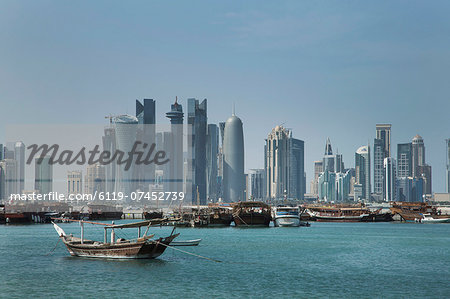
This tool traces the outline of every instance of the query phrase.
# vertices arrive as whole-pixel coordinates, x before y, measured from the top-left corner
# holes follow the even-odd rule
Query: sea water
[[[176,228],[181,234],[177,240],[203,239],[198,247],[175,247],[195,254],[222,261],[216,262],[183,253],[169,248],[156,260],[107,260],[71,257],[61,241],[51,255],[58,239],[52,224],[19,225],[0,225],[0,297],[13,298],[46,297],[85,298],[133,298],[137,297],[158,298],[307,298],[330,297],[342,298],[429,297],[447,297],[450,293],[450,224],[384,223],[312,223],[311,227],[289,228],[239,228],[235,227],[219,228]],[[103,228],[85,224],[85,238],[103,240]],[[79,236],[80,228],[78,223],[59,224],[67,232]],[[137,229],[117,230],[117,237],[136,238]],[[168,236],[173,227],[157,227],[150,230],[157,236]]]

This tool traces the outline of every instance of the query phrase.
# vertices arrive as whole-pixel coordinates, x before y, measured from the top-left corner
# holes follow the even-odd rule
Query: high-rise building
[[[450,193],[450,139],[446,139],[446,154],[447,152],[446,159],[447,163],[446,172],[446,187],[447,193]]]
[[[113,122],[115,127],[116,141],[116,148],[121,151],[125,153],[130,153],[136,141],[136,137],[138,120],[136,117],[129,115],[121,115],[114,117]],[[136,191],[136,177],[134,163],[132,163],[126,170],[127,166],[126,163],[116,166],[115,189],[116,192],[122,192],[128,197],[131,193],[131,192]],[[86,186],[88,185],[88,181],[86,179]]]
[[[188,101],[188,116],[187,120],[188,126],[188,165],[191,169],[188,170],[191,183],[189,192],[193,204],[197,202],[197,189],[200,200],[200,204],[205,205],[207,200],[206,189],[206,146],[207,124],[207,101],[206,99],[199,103],[199,101],[191,97]]]
[[[264,199],[265,199],[265,173],[264,169],[251,169],[248,175],[248,190],[247,199],[252,200],[260,201]]]
[[[391,124],[377,124],[376,127],[376,139],[381,139],[384,146],[385,157],[391,157]]]
[[[384,177],[385,181],[384,186],[384,201],[389,201],[387,202],[395,201],[396,195],[395,196],[396,188],[396,170],[395,159],[391,157],[388,157],[384,159]]]
[[[95,192],[104,192],[105,190],[105,167],[99,164],[100,163],[95,163],[97,164],[88,165],[86,172],[85,179],[85,193],[88,194],[95,194]],[[118,191],[121,192],[125,192],[123,191]]]
[[[8,199],[11,194],[17,194],[18,187],[17,176],[17,164],[16,160],[12,159],[4,159],[0,161],[1,177],[1,187],[2,193],[0,194],[0,198]]]
[[[385,193],[384,186],[385,179],[384,174],[384,159],[391,156],[391,124],[376,124],[376,137],[374,140],[374,145],[373,149],[374,157],[374,166],[373,164],[374,172],[374,193],[379,196],[381,196]]]
[[[412,140],[412,176],[415,177],[419,177],[422,175],[419,171],[419,167],[425,165],[425,148],[423,139],[420,135],[416,135]]]
[[[17,185],[18,189],[18,193],[20,193],[24,190],[25,174],[25,145],[23,142],[19,141],[15,143],[14,150],[15,154],[15,159],[17,163],[17,179],[18,183]]]
[[[226,121],[224,133],[223,154],[223,193],[224,201],[229,202],[245,201],[244,192],[245,185],[244,164],[244,148],[243,125],[242,121],[234,114]]]
[[[153,125],[156,124],[156,120],[155,113],[156,115],[155,101],[152,99],[144,99],[142,104],[139,100],[136,100],[136,118],[138,119],[138,123],[141,124],[149,124]]]
[[[369,145],[367,146],[363,146],[358,149],[355,154],[355,170],[356,174],[355,179],[356,182],[355,187],[355,196],[357,192],[356,190],[357,185],[361,185],[361,194],[362,198],[360,199],[370,200],[370,194],[371,190],[370,183],[370,149]]]
[[[379,194],[384,194],[384,159],[387,158],[386,155],[384,140],[375,138],[374,141],[373,152],[374,150],[374,193]]]
[[[311,183],[311,193],[315,195],[318,195],[318,179],[320,175],[323,171],[323,161],[314,161],[314,175],[313,179]]]
[[[267,197],[273,199],[279,199],[285,196],[290,198],[303,200],[305,191],[304,170],[304,142],[298,139],[292,138],[292,132],[281,126],[277,126],[271,132],[266,140],[265,151],[265,165]]]
[[[320,174],[318,181],[318,198],[321,200],[329,202],[337,200],[336,199],[336,173],[332,172],[328,170],[326,170]]]
[[[429,165],[425,164],[417,167],[417,171],[418,175],[417,179],[422,179],[423,181],[423,190],[424,194],[428,194],[431,195],[432,193],[432,167]]]
[[[410,143],[405,143],[403,144],[398,144],[397,147],[397,177],[399,178],[410,177],[412,176],[412,144]]]
[[[207,173],[206,177],[207,181],[207,195],[208,201],[216,202],[219,198],[218,185],[218,163],[219,141],[219,129],[217,125],[213,124],[208,124],[207,135],[207,143],[206,156],[207,164],[206,169]]]
[[[3,160],[4,154],[4,148],[3,144],[0,144],[0,161]]]
[[[143,99],[142,103],[136,100],[136,117],[138,125],[136,129],[135,139],[143,143],[139,145],[138,144],[137,149],[144,152],[143,144],[145,143],[151,146],[154,142],[156,134],[156,116],[155,118],[156,110],[155,106],[156,102],[152,99]],[[155,175],[155,164],[152,163],[148,165],[140,165],[134,169],[134,176],[135,182],[133,188],[146,191],[150,191],[149,188],[150,184],[154,183]]]
[[[73,194],[80,194],[83,192],[82,185],[83,180],[82,177],[82,171],[68,171],[67,176],[67,184],[68,182],[67,189],[67,193],[68,195]]]
[[[171,105],[171,110],[166,113],[166,117],[170,119],[171,125],[171,147],[166,149],[166,151],[169,150],[169,155],[170,159],[169,166],[169,174],[168,178],[170,179],[169,192],[181,192],[183,188],[183,165],[184,161],[183,152],[183,123],[184,115],[182,105],[178,103],[177,99],[176,97],[175,103]]]
[[[336,173],[343,172],[344,172],[345,167],[344,166],[343,158],[342,154],[339,154],[337,152],[334,158],[334,170]]]
[[[108,151],[111,153],[116,153],[116,138],[115,127],[111,124],[104,129],[104,136],[102,137],[103,149],[104,151]],[[114,161],[105,165],[104,164],[105,170],[105,191],[110,193],[115,191],[116,171],[117,163]]]
[[[397,186],[396,197],[397,197],[396,201],[407,202],[423,202],[424,200],[423,185],[423,181],[420,177],[419,179],[411,177],[402,177],[397,179]]]
[[[336,187],[335,186],[336,192],[336,196],[335,200],[338,201],[346,201],[349,199],[350,189],[350,182],[352,177],[351,172],[348,170],[344,172],[340,172],[336,173],[335,183]]]
[[[331,143],[329,138],[327,138],[326,142],[324,155],[323,160],[323,171],[326,171],[335,172],[335,155],[333,155],[333,153]]]
[[[47,194],[52,192],[53,184],[53,167],[50,163],[50,156],[44,156],[35,159],[35,180],[34,189],[38,191],[41,194]]]

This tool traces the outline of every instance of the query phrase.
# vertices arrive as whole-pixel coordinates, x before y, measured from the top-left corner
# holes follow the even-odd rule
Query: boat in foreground
[[[249,201],[245,202],[239,202],[234,205],[233,210],[233,219],[236,226],[269,226],[271,219],[272,221],[271,212],[271,207],[263,202]]]
[[[174,241],[170,243],[170,246],[198,246],[202,239],[197,239],[193,240],[189,240],[179,241]]]
[[[424,214],[423,213],[422,218],[416,218],[416,222],[425,223],[450,223],[450,216],[446,217],[434,217],[430,214]]]
[[[300,225],[300,215],[299,208],[297,207],[276,207],[275,209],[274,224],[275,227],[299,227]]]
[[[119,225],[84,221],[79,221],[81,228],[81,238],[74,237],[73,235],[67,235],[62,228],[53,222],[54,228],[72,256],[96,258],[129,259],[152,259],[160,256],[171,243],[179,234],[173,234],[173,230],[170,236],[156,239],[152,239],[153,235],[147,235],[149,228],[153,225],[160,225],[164,220],[161,219],[155,220],[123,224]],[[103,242],[84,239],[84,224],[86,223],[104,226],[104,240]],[[138,228],[138,239],[128,240],[120,238],[116,239],[115,234],[115,229]],[[141,237],[141,227],[147,227],[145,232]],[[108,229],[111,230],[111,236],[108,243]]]

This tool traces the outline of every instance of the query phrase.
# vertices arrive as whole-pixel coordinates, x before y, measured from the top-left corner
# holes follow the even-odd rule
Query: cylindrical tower
[[[244,169],[244,149],[243,126],[241,119],[233,114],[226,122],[224,133],[223,151],[224,155],[223,162],[223,171],[224,179],[223,177],[224,189],[224,200],[227,202],[236,202],[245,200],[244,195],[245,180]]]
[[[121,115],[115,117],[113,121],[115,125],[116,135],[117,149],[123,152],[127,155],[131,151],[136,140],[136,133],[138,121],[136,117],[129,115]],[[116,181],[115,192],[123,192],[129,196],[131,192],[135,191],[134,162],[134,160],[130,168],[125,171],[126,163],[119,165],[116,168],[117,173],[116,176]]]

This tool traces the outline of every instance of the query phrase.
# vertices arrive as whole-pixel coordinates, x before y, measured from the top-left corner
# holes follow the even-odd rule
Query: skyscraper
[[[116,143],[117,149],[125,153],[130,153],[133,146],[136,141],[136,136],[138,119],[136,117],[129,115],[120,115],[113,118],[115,129],[116,139]],[[116,165],[116,177],[115,192],[122,192],[126,195],[129,196],[132,192],[136,190],[136,180],[134,163],[131,163],[131,165],[126,171],[126,164]],[[86,186],[88,182],[86,179]]]
[[[154,143],[156,136],[156,120],[155,113],[156,115],[155,101],[152,99],[143,99],[143,104],[136,99],[136,117],[138,125],[136,129],[136,134],[135,136],[136,140],[140,141],[149,145],[150,146]],[[150,184],[154,182],[155,176],[155,165],[152,163],[148,165],[141,165],[135,168],[134,179],[136,180],[135,187],[141,190],[148,191]],[[137,147],[138,150],[143,150],[142,144]]]
[[[318,195],[318,180],[320,175],[323,171],[323,161],[314,161],[314,175],[313,179],[311,183],[311,193],[315,195]]]
[[[384,184],[385,180],[384,175],[384,159],[391,156],[391,124],[376,124],[376,137],[374,140],[374,192],[378,195],[384,195]]]
[[[397,147],[397,177],[399,178],[410,177],[412,176],[412,144],[410,143],[405,143],[403,144],[398,144]]]
[[[397,181],[396,201],[409,202],[424,202],[423,195],[423,181],[420,177],[419,179],[411,177],[400,177]]]
[[[329,138],[327,138],[326,142],[324,155],[323,160],[323,171],[326,171],[335,172],[335,157],[333,154],[331,143]]]
[[[363,146],[358,149],[355,154],[355,168],[356,176],[355,180],[357,185],[361,185],[362,191],[361,193],[362,199],[370,200],[370,189],[371,191],[370,182],[370,149],[369,145],[367,146]],[[355,189],[355,194],[357,193]],[[356,190],[356,184],[355,187]]]
[[[52,192],[53,178],[53,167],[50,163],[50,156],[43,156],[45,157],[35,158],[35,182],[34,189],[37,190],[41,194],[47,194]]]
[[[391,124],[377,124],[376,127],[376,139],[381,139],[384,146],[384,149],[385,157],[390,157],[391,155]]]
[[[385,180],[384,187],[384,201],[395,201],[396,195],[395,196],[396,188],[396,178],[395,159],[391,157],[388,157],[384,159],[384,176]]]
[[[261,200],[265,199],[266,195],[265,194],[265,173],[264,169],[252,169],[249,171],[248,178],[248,191],[247,198],[251,200],[261,201]]]
[[[177,99],[176,97],[175,103],[171,105],[171,110],[166,113],[166,117],[170,119],[171,125],[171,148],[165,150],[169,150],[169,155],[170,159],[169,166],[169,177],[165,173],[166,178],[170,178],[169,190],[167,191],[174,192],[181,192],[183,188],[183,165],[184,161],[183,154],[183,121],[184,115],[182,105],[178,103]]]
[[[303,199],[305,191],[304,172],[304,141],[292,138],[292,132],[281,126],[277,126],[271,132],[266,140],[265,151],[265,164],[267,197],[273,199],[279,199],[285,196],[296,199]]]
[[[207,197],[209,201],[217,202],[219,196],[218,189],[218,163],[219,141],[219,129],[217,125],[213,124],[208,124],[207,137],[207,148],[206,152],[207,164],[207,168],[206,166],[207,173],[206,177],[207,181]]]
[[[14,153],[15,159],[17,163],[17,188],[18,188],[17,192],[20,193],[24,190],[25,174],[25,144],[21,141],[19,141],[15,143],[14,149]]]
[[[139,100],[136,100],[136,118],[138,119],[138,123],[141,124],[149,124],[153,125],[156,124],[156,120],[155,115],[156,111],[155,106],[155,101],[152,99],[144,99],[142,104]]]
[[[17,178],[17,164],[16,160],[12,159],[4,159],[0,161],[1,177],[1,186],[2,194],[0,194],[0,198],[8,199],[11,194],[17,194],[18,185]]]
[[[383,140],[375,138],[374,141],[373,152],[374,150],[374,193],[379,194],[384,194],[384,159],[386,158],[385,145]]]
[[[412,140],[412,176],[415,177],[420,177],[422,173],[419,173],[419,166],[421,166],[425,165],[425,148],[423,139],[420,135],[416,135]]]
[[[243,125],[242,121],[234,113],[226,122],[224,131],[223,158],[223,190],[224,200],[227,202],[236,202],[245,200],[244,193],[245,184],[244,165],[244,148]]]
[[[4,153],[4,149],[3,144],[0,144],[0,161],[3,160]]]
[[[102,136],[103,150],[112,153],[116,153],[116,138],[115,127],[111,124],[104,129],[104,136]],[[116,169],[117,165],[115,161],[105,165],[105,192],[114,192],[115,188],[116,174]]]
[[[193,203],[197,203],[197,187],[201,205],[206,204],[206,148],[207,122],[207,101],[206,99],[199,103],[199,101],[191,97],[188,101],[188,166],[190,169],[188,171],[189,177],[188,181],[191,181],[188,192]]]

